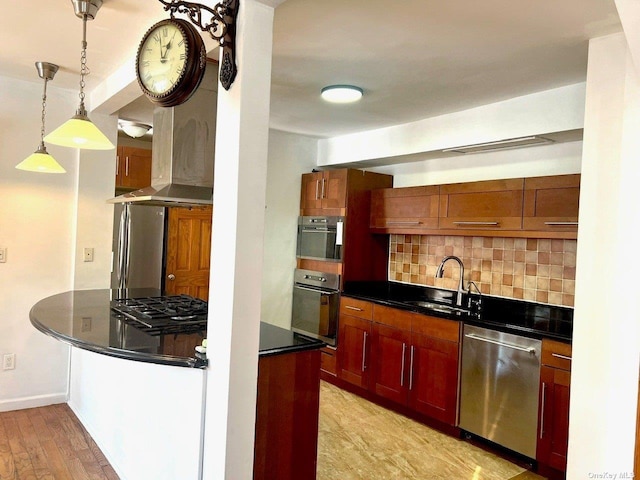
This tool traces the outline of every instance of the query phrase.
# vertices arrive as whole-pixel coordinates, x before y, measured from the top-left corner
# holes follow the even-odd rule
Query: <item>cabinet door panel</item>
[[[301,197],[301,210],[321,208],[321,196],[320,198],[321,190],[322,172],[315,173],[302,174]]]
[[[580,175],[563,175],[561,176],[537,177],[525,179],[523,229],[527,230],[548,231],[577,231],[580,187]]]
[[[537,460],[551,467],[561,471],[566,471],[569,421],[570,377],[570,372],[545,366],[541,367],[540,409],[539,436],[537,450]]]
[[[412,337],[412,349],[410,357],[410,362],[412,369],[409,386],[409,406],[415,410],[450,425],[454,425],[456,421],[457,391],[458,377],[458,357],[459,343],[446,341],[415,334]]]
[[[445,185],[440,186],[441,200],[439,225],[441,229],[495,229],[520,230],[522,225],[523,191],[524,179],[510,179],[502,180]]]
[[[322,196],[322,208],[346,208],[347,184],[347,169],[324,171],[323,174],[321,190]]]
[[[339,355],[338,359],[339,365],[338,376],[342,379],[357,386],[364,388],[368,388],[369,367],[369,345],[371,341],[371,322],[366,320],[346,315],[341,315],[339,321],[339,326],[338,349]]]
[[[413,229],[438,229],[439,203],[439,186],[423,186],[421,187],[393,188],[374,190],[371,194],[371,207],[370,228],[385,229],[391,233],[409,232]]]
[[[408,387],[408,364],[407,360],[411,339],[410,332],[397,329],[374,323],[373,331],[372,352],[373,369],[371,389],[378,395],[406,406]]]

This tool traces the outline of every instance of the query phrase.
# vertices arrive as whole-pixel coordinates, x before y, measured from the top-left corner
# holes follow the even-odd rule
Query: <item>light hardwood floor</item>
[[[441,433],[412,420],[376,405],[325,382],[321,382],[318,459],[318,480],[494,480],[543,480],[543,478],[480,448],[463,441]]]
[[[9,412],[0,412],[0,480],[118,480],[118,477],[98,447],[66,404],[55,405]]]
[[[326,383],[322,382],[321,387],[318,459],[318,480],[545,480],[497,456],[463,441],[445,435]],[[119,480],[117,476],[98,447],[66,404],[0,413],[0,480]]]

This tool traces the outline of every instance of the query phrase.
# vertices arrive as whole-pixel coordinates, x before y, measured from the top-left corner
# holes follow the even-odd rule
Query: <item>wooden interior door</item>
[[[166,261],[165,291],[167,295],[185,294],[208,301],[210,258],[210,250],[212,226],[212,207],[208,206],[189,209],[178,207],[168,208],[167,263]]]

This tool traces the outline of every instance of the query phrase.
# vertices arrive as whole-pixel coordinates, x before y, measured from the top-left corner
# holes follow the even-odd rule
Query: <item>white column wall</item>
[[[208,331],[216,334],[209,337],[208,356],[210,363],[208,371],[205,424],[204,479],[252,479],[260,314],[267,163],[273,15],[274,9],[255,0],[245,0],[239,10],[238,19],[237,57],[238,75],[229,91],[218,86],[217,124],[214,181],[214,203]]]
[[[73,282],[73,254],[74,248],[73,227],[75,223],[75,194],[77,170],[77,151],[65,148],[47,145],[48,152],[67,170],[67,174],[45,174],[16,170],[14,166],[34,152],[40,141],[41,104],[43,85],[33,68],[33,83],[0,76],[0,229],[0,246],[8,249],[7,262],[0,264],[0,356],[11,353],[16,355],[15,370],[0,371],[0,411],[11,410],[64,402],[66,398],[69,347],[37,331],[29,321],[29,311],[36,302],[47,296],[71,289]],[[78,94],[56,88],[55,79],[47,86],[47,105],[46,128],[47,133],[68,119],[77,108]]]
[[[577,258],[568,463],[567,479],[598,478],[620,478],[621,474],[633,472],[633,456],[637,402],[640,316],[637,309],[629,308],[637,299],[636,279],[640,266],[640,258],[637,254],[637,225],[640,194],[637,181],[640,176],[640,164],[637,160],[640,125],[640,78],[633,67],[624,35],[617,34],[592,40],[589,49]]]
[[[265,221],[264,254],[262,285],[261,320],[288,329],[291,325],[291,316],[293,285],[293,275],[296,264],[296,241],[300,199],[301,175],[310,172],[316,165],[317,139],[270,129],[269,143]]]

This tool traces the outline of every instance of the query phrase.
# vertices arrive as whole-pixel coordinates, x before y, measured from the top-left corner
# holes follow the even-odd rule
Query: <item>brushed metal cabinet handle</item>
[[[414,358],[414,354],[415,348],[412,344],[410,352],[410,369],[409,386],[409,390],[412,390],[413,384],[413,378]]]
[[[129,176],[129,156],[127,156],[125,160],[125,176]]]
[[[362,371],[363,373],[366,369],[366,349],[367,339],[368,335],[367,332],[363,332],[363,344],[362,363]]]
[[[568,221],[570,222],[566,222],[556,221],[558,222],[552,221],[548,221],[543,223],[548,226],[578,226],[578,222],[574,222]]]
[[[419,221],[386,221],[386,224],[389,225],[420,225],[423,223]]]
[[[453,224],[456,225],[477,226],[498,226],[500,222],[492,222],[486,221],[488,222],[480,221],[454,221]]]
[[[318,200],[319,198],[319,180],[316,180],[316,184],[315,199]]]
[[[347,305],[343,308],[356,311],[360,311],[360,312],[364,311],[363,309],[356,307],[348,305]]]
[[[540,417],[540,431],[539,438],[542,439],[544,435],[544,420],[546,393],[546,384],[547,383],[543,382],[542,387],[542,401]]]
[[[567,356],[560,354],[554,353],[550,354],[554,357],[570,361],[572,361],[572,357],[571,356]]]
[[[323,177],[322,182],[321,197],[322,199],[326,198],[325,195],[325,180]]]
[[[406,345],[403,341],[402,355],[401,364],[401,369],[400,386],[403,387],[404,385],[404,379],[405,361]]]

